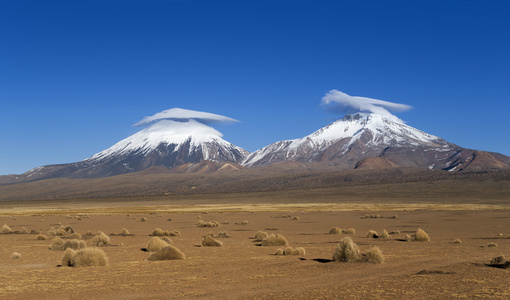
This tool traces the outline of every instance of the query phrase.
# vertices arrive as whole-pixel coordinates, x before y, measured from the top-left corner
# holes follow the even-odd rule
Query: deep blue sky
[[[321,98],[330,90],[337,89],[354,96],[363,96],[411,105],[414,109],[396,115],[410,125],[464,147],[510,154],[510,1],[286,1],[271,0],[243,1],[141,1],[20,1],[0,1],[0,174],[21,173],[38,166],[79,161],[107,148],[141,128],[131,126],[146,116],[174,107],[210,112],[238,119],[241,123],[217,126],[226,140],[252,152],[278,140],[303,137],[342,116],[326,112],[319,106]]]

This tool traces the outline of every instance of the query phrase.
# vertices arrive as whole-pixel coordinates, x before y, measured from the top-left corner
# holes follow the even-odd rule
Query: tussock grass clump
[[[85,236],[90,237],[90,236],[94,236],[94,234],[90,231],[89,231],[85,233]]]
[[[306,253],[305,249],[301,247],[291,248],[293,247],[287,247],[284,249],[280,249],[282,248],[277,249],[275,256],[276,255],[286,255],[284,256],[293,255],[305,255]]]
[[[41,231],[37,230],[34,229],[30,231],[30,234],[40,234],[40,232]]]
[[[12,259],[19,259],[21,258],[21,254],[17,252],[13,252],[10,257]]]
[[[384,257],[381,250],[378,247],[374,246],[375,247],[371,247],[366,253],[362,254],[362,261],[372,263],[383,263],[384,261]]]
[[[75,232],[73,228],[70,226],[68,225],[62,228],[64,229],[62,230],[66,231],[67,234],[73,234]]]
[[[269,236],[268,233],[262,231],[258,231],[255,235],[255,240],[260,241],[264,240],[263,239],[268,237]]]
[[[56,235],[59,236],[63,236],[67,235],[67,233],[62,227],[56,230]]]
[[[288,241],[282,235],[278,234],[270,234],[269,236],[263,239],[261,245],[264,246],[286,246],[288,245]]]
[[[384,257],[381,250],[377,247],[373,247],[369,249],[366,253],[361,253],[358,247],[352,240],[350,237],[346,237],[342,239],[335,250],[333,257],[333,260],[339,262],[361,262],[380,263],[384,262]]]
[[[36,236],[36,239],[39,240],[47,240],[47,237],[44,235],[40,234]]]
[[[57,237],[53,239],[49,249],[55,251],[63,251],[69,248],[76,250],[85,248],[85,242],[81,240],[74,239],[65,241],[60,238],[61,237]]]
[[[158,237],[152,237],[149,241],[147,247],[147,251],[151,252],[155,252],[158,251],[163,248],[169,246],[169,244]]]
[[[398,215],[393,215],[392,218],[394,219],[398,219]]]
[[[379,237],[385,239],[389,239],[390,237],[389,233],[384,229]]]
[[[455,244],[460,244],[463,242],[459,239],[456,239],[452,242]]]
[[[340,234],[342,233],[342,229],[338,227],[334,227],[329,230],[329,234]]]
[[[219,223],[216,221],[204,222],[205,221],[201,220],[202,219],[198,220],[197,225],[199,227],[205,227],[209,228],[220,227],[220,223]]]
[[[377,232],[373,230],[369,230],[367,234],[367,238],[378,238],[379,236]]]
[[[49,227],[51,228],[47,231],[47,235],[50,236],[55,236],[57,235],[57,231],[56,230],[54,227]]]
[[[390,234],[400,234],[400,231],[398,230],[393,230],[395,231],[391,231]]]
[[[141,222],[147,222],[148,220],[146,217],[142,217],[141,220]]]
[[[130,232],[125,228],[123,228],[120,235],[122,236],[126,236],[130,234]]]
[[[30,232],[24,227],[23,227],[20,233],[24,234],[28,234]]]
[[[354,262],[359,260],[361,255],[360,251],[358,247],[353,241],[350,237],[346,237],[341,240],[336,249],[333,256],[333,260],[339,262]]]
[[[354,228],[350,228],[348,229],[342,229],[342,233],[345,234],[355,234],[355,230]]]
[[[300,217],[296,216],[297,217],[293,217],[292,220],[300,220]]]
[[[95,246],[106,246],[110,245],[110,238],[104,233],[100,231],[98,231],[98,234],[93,237],[92,240],[92,245]]]
[[[218,237],[221,238],[230,238],[232,237],[228,234],[229,233],[225,231],[221,231],[220,233],[219,231]]]
[[[202,246],[207,246],[222,247],[223,245],[223,243],[222,242],[215,239],[210,236],[207,236],[203,238],[202,243],[201,241]]]
[[[410,235],[406,235],[404,239],[406,242],[411,242],[412,241],[412,237]]]
[[[159,228],[157,228],[149,235],[152,236],[179,236],[181,235],[179,231],[175,230],[171,231],[166,231]]]
[[[72,239],[82,239],[82,237],[80,233],[75,232],[71,234],[68,236]]]
[[[74,250],[70,248],[66,249],[66,251],[62,257],[62,266],[77,267],[100,266],[104,266],[108,265],[108,259],[105,254],[103,250],[94,247],[77,250]]]
[[[185,255],[180,250],[173,246],[169,245],[150,255],[147,259],[148,261],[167,260],[181,260],[185,259]]]
[[[505,256],[504,255],[500,255],[500,256],[495,257],[491,259],[490,264],[504,264],[507,260]]]
[[[247,225],[251,224],[251,222],[246,220],[245,220],[241,222],[236,222],[233,224],[238,225]]]
[[[4,224],[2,228],[0,230],[1,233],[4,234],[8,234],[13,232],[11,228],[6,224]]]
[[[172,240],[168,237],[166,236],[162,238],[162,240],[168,243],[172,243]]]
[[[498,247],[498,244],[493,242],[489,242],[491,243],[488,243],[487,247]]]
[[[429,235],[424,231],[423,231],[420,227],[416,232],[414,236],[413,235],[413,240],[423,242],[429,242],[430,240]]]

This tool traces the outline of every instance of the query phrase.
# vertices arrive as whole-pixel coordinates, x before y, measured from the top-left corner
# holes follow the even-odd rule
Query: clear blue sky
[[[340,117],[319,108],[321,98],[330,90],[337,89],[354,96],[362,96],[411,105],[414,109],[396,115],[410,125],[464,147],[510,154],[510,1],[291,1],[266,0],[248,1],[169,1],[114,1],[0,1],[0,174],[22,173],[37,166],[81,161],[141,129],[131,126],[144,117],[174,107],[210,112],[238,119],[241,123],[217,126],[226,140],[252,152],[278,140],[303,137]]]

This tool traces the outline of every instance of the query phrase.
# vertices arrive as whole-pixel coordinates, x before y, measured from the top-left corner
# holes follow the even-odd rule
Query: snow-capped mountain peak
[[[452,145],[437,136],[431,135],[407,125],[402,122],[388,119],[378,114],[370,113],[359,113],[347,116],[320,129],[309,135],[299,139],[280,141],[263,148],[246,157],[241,163],[246,166],[264,165],[286,160],[291,160],[307,162],[330,160],[325,157],[323,152],[335,145],[334,155],[331,154],[332,150],[327,151],[337,159],[352,151],[352,146],[357,143],[363,145],[364,149],[357,159],[362,158],[366,154],[384,150],[389,147],[393,148],[410,147],[431,147],[445,150],[452,149]]]

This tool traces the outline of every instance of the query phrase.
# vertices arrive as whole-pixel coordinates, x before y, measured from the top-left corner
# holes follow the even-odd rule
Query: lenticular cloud
[[[133,126],[145,125],[152,122],[165,119],[176,120],[186,120],[193,119],[203,123],[212,122],[239,122],[239,121],[228,117],[216,114],[204,112],[190,110],[178,108],[174,108],[159,112],[151,116],[147,116]]]
[[[400,112],[408,110],[412,108],[411,106],[404,104],[389,102],[387,101],[363,97],[351,96],[335,89],[328,92],[322,99],[322,104],[328,107],[330,110],[338,112],[368,112],[380,115],[391,120],[402,122],[399,118],[389,112]]]

